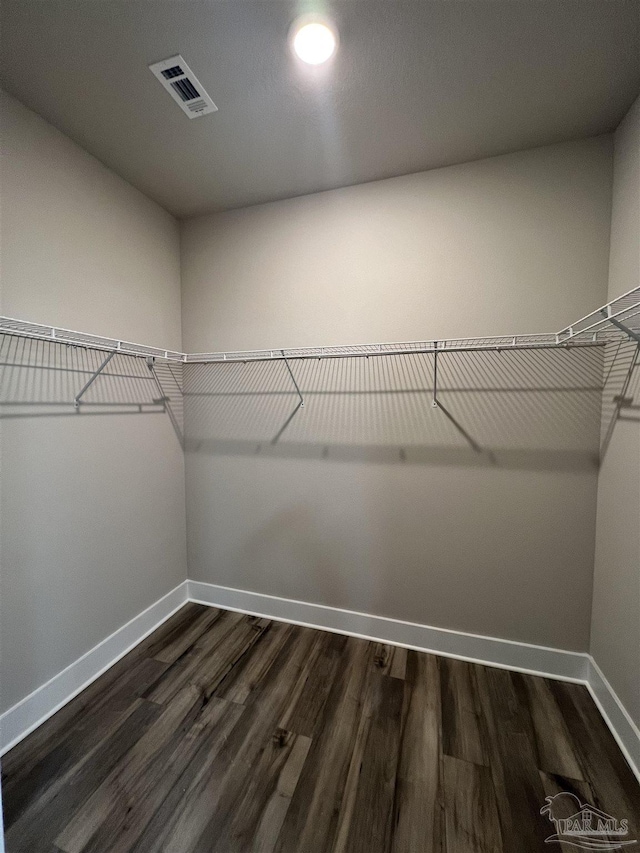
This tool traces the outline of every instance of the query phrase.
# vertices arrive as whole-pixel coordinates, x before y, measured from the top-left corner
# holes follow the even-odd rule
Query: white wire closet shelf
[[[197,353],[186,353],[5,317],[0,317],[0,334],[54,342],[70,346],[140,357],[187,363],[238,362],[287,359],[369,357],[418,353],[515,350],[601,345],[617,340],[634,340],[640,343],[640,287],[637,287],[557,332],[547,333],[417,341],[295,348],[279,348],[258,350]]]
[[[40,324],[8,317],[0,317],[0,334],[22,337],[37,340],[41,340],[94,350],[119,353],[140,357],[151,357],[184,362],[186,354],[179,352],[82,332]]]

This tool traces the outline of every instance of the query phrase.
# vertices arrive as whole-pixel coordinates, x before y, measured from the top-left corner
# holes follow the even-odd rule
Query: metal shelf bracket
[[[609,322],[625,334],[629,336],[629,338],[634,340],[640,344],[640,333],[630,328],[624,323],[615,317],[610,315],[610,309],[602,312]]]
[[[438,368],[438,343],[437,340],[434,344],[434,360],[433,383],[433,388],[432,407],[437,409],[438,405],[437,392]]]
[[[304,399],[286,356],[284,350],[280,350],[283,359],[294,386],[299,398],[298,403],[285,422],[274,437],[271,442],[272,445],[276,445],[278,441],[299,410],[304,407]]]
[[[92,375],[84,386],[74,399],[74,408],[79,411],[82,397],[112,359],[116,353],[114,351],[109,353],[109,354],[96,371]]]
[[[286,367],[294,385],[295,389],[298,394],[300,402],[300,408],[304,407],[304,400],[303,396],[292,371],[288,360],[285,354],[284,350],[281,350],[282,357],[285,363]]]

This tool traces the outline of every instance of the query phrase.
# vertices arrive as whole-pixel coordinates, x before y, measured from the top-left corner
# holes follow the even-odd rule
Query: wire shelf
[[[561,464],[562,453],[591,467],[598,452],[604,347],[583,347],[494,351],[448,351],[440,364],[435,388],[434,355],[418,352],[379,358],[305,359],[292,364],[297,388],[283,360],[185,364],[184,398],[187,448],[200,452],[255,452],[256,445],[317,448],[399,448],[436,447],[488,453],[495,449],[553,456],[553,464]]]
[[[573,453],[576,464],[592,463],[600,436],[601,453],[605,451],[617,419],[635,417],[640,358],[640,286],[556,333],[550,333],[228,352],[184,353],[0,316],[1,379],[0,418],[58,414],[61,407],[76,413],[166,411],[183,447],[216,447],[268,440],[269,447],[280,443],[385,446],[460,445],[492,459],[493,448],[538,453],[541,442],[552,454],[551,465],[560,464],[558,453]]]
[[[567,345],[558,339],[557,334],[547,334],[503,336],[476,338],[368,344],[244,351],[200,353],[186,354],[185,362],[192,363],[267,361],[287,359],[310,359],[368,357],[402,355],[421,353],[476,351],[490,351],[515,350],[537,348],[555,348]],[[569,345],[593,345],[594,341],[580,341]]]
[[[196,353],[185,353],[4,317],[0,317],[0,334],[16,336],[141,357],[153,357],[169,362],[196,363],[266,361],[277,360],[368,357],[402,355],[419,353],[520,350],[602,345],[617,340],[640,339],[640,286],[585,316],[573,324],[555,333],[549,333],[419,341],[277,349]]]
[[[633,334],[629,336],[640,335],[640,287],[633,289],[587,315],[558,333],[560,339],[564,341],[587,338],[595,335],[596,339],[609,341],[613,339],[625,337],[625,332],[620,325]]]
[[[38,324],[6,317],[0,317],[0,334],[4,334],[38,340],[42,340],[74,346],[79,346],[87,349],[114,352],[141,357],[153,357],[173,361],[183,362],[186,354],[169,350],[71,330]]]

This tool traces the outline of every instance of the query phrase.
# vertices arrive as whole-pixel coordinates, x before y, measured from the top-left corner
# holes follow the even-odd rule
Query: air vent
[[[195,118],[217,110],[217,108],[196,77],[180,55],[177,55],[153,64],[148,67],[190,119]]]

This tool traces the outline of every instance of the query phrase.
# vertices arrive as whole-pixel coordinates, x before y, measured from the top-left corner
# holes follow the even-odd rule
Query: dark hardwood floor
[[[7,853],[238,853],[244,851],[291,853],[534,853],[554,849],[544,843],[555,827],[540,811],[548,797],[564,790],[630,824],[627,840],[640,839],[640,788],[584,686],[558,682],[190,604],[2,759]]]

